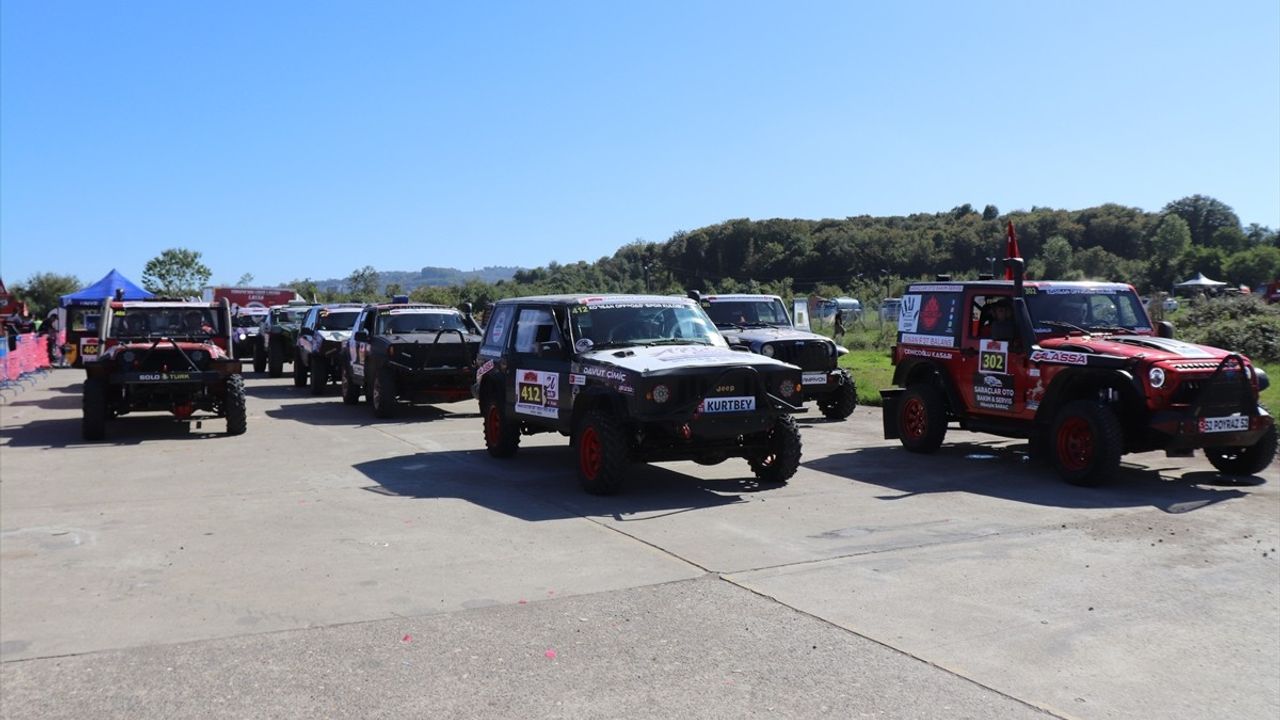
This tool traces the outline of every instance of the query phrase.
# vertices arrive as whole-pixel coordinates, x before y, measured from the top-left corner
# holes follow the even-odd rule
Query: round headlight
[[[1164,370],[1158,367],[1154,367],[1149,371],[1148,376],[1150,384],[1153,388],[1159,388],[1163,386],[1166,379],[1166,375]]]
[[[193,350],[190,355],[192,361],[196,363],[202,362],[206,356],[204,352],[200,350]]]
[[[795,393],[795,384],[789,379],[785,379],[780,383],[779,390],[781,397],[785,398],[789,398]]]
[[[655,402],[660,403],[666,403],[670,398],[670,389],[665,384],[657,384],[652,391],[652,397]]]
[[[132,363],[136,357],[134,351],[126,351],[122,354],[121,359],[126,363]]]
[[[762,354],[768,357],[773,357],[775,353],[774,347],[770,344],[764,344],[761,349]]]
[[[244,331],[240,331],[237,335],[237,341],[243,341],[245,340],[247,336],[245,332]]]

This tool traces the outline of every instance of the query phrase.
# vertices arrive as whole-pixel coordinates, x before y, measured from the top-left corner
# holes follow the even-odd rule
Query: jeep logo
[[[735,390],[735,385],[720,385],[715,388],[716,393],[720,393],[731,392]]]

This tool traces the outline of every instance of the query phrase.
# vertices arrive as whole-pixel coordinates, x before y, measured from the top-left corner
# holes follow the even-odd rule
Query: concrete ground
[[[344,406],[335,393],[316,399],[289,381],[249,377],[249,433],[227,438],[223,420],[190,427],[153,414],[110,422],[106,443],[84,444],[79,435],[80,372],[58,369],[0,407],[0,718],[622,717],[627,718],[1280,718],[1280,472],[1231,482],[1200,459],[1130,456],[1115,484],[1094,490],[1070,487],[1024,457],[1024,444],[955,431],[937,455],[917,457],[880,438],[880,411],[861,408],[846,422],[829,422],[813,411],[802,418],[804,466],[786,487],[759,487],[741,459],[710,467],[681,462],[637,467],[624,493],[607,499],[584,495],[576,485],[568,442],[550,434],[524,438],[517,458],[501,462],[485,454],[475,403],[406,408],[396,420],[376,420],[366,406]]]

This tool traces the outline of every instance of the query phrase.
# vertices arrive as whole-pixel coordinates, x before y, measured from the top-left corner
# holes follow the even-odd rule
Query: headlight
[[[1148,374],[1149,384],[1154,388],[1159,388],[1164,385],[1166,377],[1165,371],[1158,367],[1153,367]]]
[[[779,386],[779,392],[782,398],[790,398],[796,392],[796,387],[793,381],[789,379],[784,379]]]
[[[670,398],[670,388],[664,384],[657,384],[652,391],[652,399],[657,403],[666,403]]]
[[[773,357],[775,353],[774,347],[770,344],[764,344],[761,349],[761,353],[765,356],[769,357]]]
[[[193,362],[198,363],[202,362],[206,356],[204,352],[200,350],[195,350],[191,352],[190,357]]]
[[[132,363],[135,358],[135,353],[132,351],[126,351],[122,354],[121,359],[126,363]]]
[[[247,336],[245,332],[244,331],[240,331],[237,336],[237,341],[243,341],[245,340]]]

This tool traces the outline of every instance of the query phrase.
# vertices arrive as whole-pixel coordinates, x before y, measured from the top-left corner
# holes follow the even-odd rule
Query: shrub
[[[1245,354],[1253,360],[1274,362],[1280,360],[1280,305],[1267,306],[1254,296],[1213,298],[1195,303],[1185,316],[1183,334],[1188,341],[1209,345]]]

